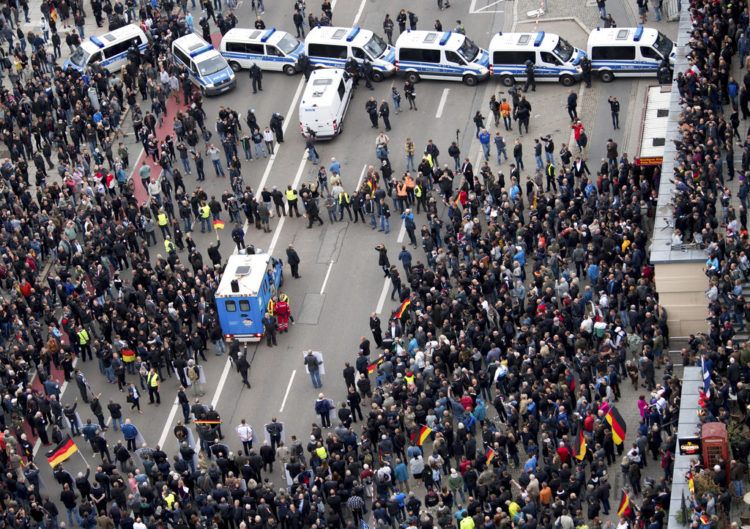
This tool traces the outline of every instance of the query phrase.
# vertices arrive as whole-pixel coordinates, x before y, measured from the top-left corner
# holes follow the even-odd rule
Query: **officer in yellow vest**
[[[417,214],[421,213],[420,212],[420,204],[425,211],[427,210],[427,206],[424,200],[425,196],[424,195],[424,189],[422,183],[418,180],[414,188],[414,194],[416,201]]]
[[[348,213],[350,221],[352,221],[351,201],[349,195],[344,190],[339,194],[338,199],[339,221],[343,220],[344,211],[345,209]]]
[[[325,447],[320,443],[317,444],[319,445],[314,451],[316,455],[321,461],[325,461],[327,459],[328,455]]]
[[[171,253],[176,252],[176,247],[169,237],[165,237],[164,243],[165,249],[168,255],[173,254]]]
[[[169,226],[169,219],[167,215],[162,208],[160,209],[157,215],[157,223],[161,230],[162,235],[164,239],[171,237],[171,232]]]
[[[301,217],[298,208],[298,192],[289,184],[285,193],[288,205],[288,215],[292,217],[292,212],[296,212],[296,217]]]
[[[211,232],[212,228],[210,220],[211,213],[210,208],[207,204],[203,203],[200,207],[199,211],[200,215],[201,233],[205,233],[206,231]]]
[[[406,385],[409,386],[414,384],[415,377],[412,371],[408,371],[405,377],[404,377]]]
[[[85,328],[79,327],[76,333],[78,344],[79,353],[80,353],[82,361],[85,362],[87,353],[88,353],[89,360],[93,360],[92,353],[90,347],[90,336],[88,332]]]
[[[155,368],[153,366],[148,373],[146,379],[146,383],[149,395],[150,404],[154,404],[155,401],[157,405],[160,405],[160,396],[159,392],[160,382],[160,378]]]

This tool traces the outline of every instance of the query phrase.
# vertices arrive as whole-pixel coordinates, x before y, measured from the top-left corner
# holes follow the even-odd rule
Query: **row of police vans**
[[[558,35],[541,31],[534,33],[499,33],[493,36],[487,49],[481,48],[465,35],[458,32],[404,31],[393,47],[373,32],[359,27],[314,27],[302,42],[287,32],[273,28],[264,30],[233,28],[223,36],[218,51],[196,34],[185,35],[172,42],[173,59],[187,69],[192,80],[207,95],[220,94],[236,86],[234,72],[257,64],[261,69],[281,71],[291,76],[301,70],[300,59],[304,53],[314,68],[343,68],[349,60],[371,63],[373,80],[379,81],[398,72],[413,82],[428,79],[462,81],[470,87],[491,76],[508,86],[526,77],[525,70],[529,61],[535,66],[535,78],[540,81],[555,81],[569,87],[582,77],[581,60],[588,55],[594,71],[603,82],[610,82],[616,77],[654,77],[663,61],[674,62],[675,52],[673,42],[658,30],[640,27],[597,29],[589,34],[587,51],[580,50]],[[126,63],[128,51],[133,47],[143,51],[147,45],[147,37],[137,25],[128,25],[103,35],[86,39],[65,63],[65,67],[83,71],[87,65],[98,63],[112,71],[117,71]]]

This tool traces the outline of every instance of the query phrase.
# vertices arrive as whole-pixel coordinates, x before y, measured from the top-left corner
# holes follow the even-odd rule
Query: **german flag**
[[[490,465],[496,454],[496,453],[492,447],[488,448],[485,454],[485,465],[488,466]]]
[[[66,460],[79,450],[71,437],[68,434],[55,448],[47,452],[47,460],[51,467],[54,468]]]
[[[222,424],[222,421],[217,419],[216,420],[210,419],[204,419],[202,420],[194,420],[193,423],[196,424],[201,425],[199,424],[208,425],[218,425]]]
[[[695,486],[693,473],[694,472],[690,471],[687,476],[689,490],[691,494],[695,494]]]
[[[625,421],[616,408],[611,407],[605,416],[605,420],[609,423],[612,431],[612,437],[615,444],[620,445],[624,442],[627,431],[627,426]]]
[[[623,490],[622,496],[617,512],[618,516],[629,517],[632,511],[630,504],[629,496],[626,491]]]
[[[220,230],[224,229],[225,227],[225,222],[219,219],[217,219],[213,221],[213,225],[215,229]]]
[[[399,308],[394,314],[394,318],[400,319],[405,315],[407,310],[410,305],[410,299],[405,299],[402,303]]]
[[[133,362],[136,358],[136,354],[134,350],[129,348],[123,348],[121,352],[122,360],[127,363]]]
[[[577,460],[581,461],[585,458],[587,451],[587,444],[583,429],[580,430],[574,448],[574,455]]]
[[[384,362],[385,358],[385,356],[380,356],[379,358],[375,360],[376,361],[372,363],[367,366],[367,370],[368,374],[371,374],[377,370],[380,365]]]
[[[412,442],[416,442],[418,446],[422,446],[429,437],[433,430],[426,426],[422,426],[419,431],[412,434],[411,439]]]

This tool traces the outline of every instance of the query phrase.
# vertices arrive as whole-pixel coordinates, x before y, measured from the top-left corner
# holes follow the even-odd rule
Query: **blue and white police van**
[[[667,36],[655,29],[638,26],[629,28],[598,28],[589,34],[587,49],[592,65],[592,71],[596,72],[603,82],[610,82],[616,77],[655,77],[663,60],[667,58],[671,69],[674,64],[676,53],[674,44]]]
[[[83,41],[63,64],[63,70],[73,69],[83,72],[89,66],[97,63],[111,72],[118,72],[127,62],[128,51],[134,44],[141,53],[148,47],[148,40],[146,35],[138,25],[129,24],[102,35],[90,37]]]
[[[300,71],[299,60],[304,51],[304,44],[288,32],[272,28],[265,30],[234,28],[228,31],[222,38],[220,45],[220,54],[225,58],[232,69],[236,72],[243,68],[250,68],[254,63],[263,70],[274,71],[282,71],[288,75],[293,75]]]
[[[305,40],[305,52],[313,66],[322,67],[344,68],[349,59],[355,59],[358,63],[362,63],[366,60],[371,63],[373,71],[372,76],[373,80],[378,82],[394,74],[396,70],[394,63],[395,57],[394,48],[386,43],[381,37],[371,31],[357,26],[352,28],[338,27],[316,27],[310,30]]]
[[[487,51],[479,47],[470,39],[463,34],[454,32],[416,31],[407,30],[399,36],[396,43],[396,68],[412,82],[417,82],[422,79],[430,79],[460,81],[472,87],[489,76],[489,55]]]
[[[276,295],[283,282],[282,262],[267,254],[261,253],[248,255],[236,254],[230,256],[215,294],[215,303],[221,329],[225,339],[230,340],[236,338],[241,341],[256,342],[260,340],[264,333],[262,320],[272,297]]]
[[[586,54],[558,35],[541,31],[534,33],[498,33],[493,36],[488,49],[490,57],[490,70],[492,76],[499,79],[506,86],[511,86],[517,81],[525,80],[527,60],[533,64],[536,81],[549,81],[558,82],[565,86],[570,86],[581,79],[582,73],[579,64]]]
[[[234,72],[225,59],[213,46],[194,33],[190,33],[173,41],[172,46],[172,55],[175,62],[185,67],[192,82],[198,87],[205,96],[221,94],[235,88],[236,80]]]

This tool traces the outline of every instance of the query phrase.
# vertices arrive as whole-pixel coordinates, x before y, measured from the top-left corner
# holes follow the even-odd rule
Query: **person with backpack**
[[[331,428],[330,416],[330,412],[336,407],[331,399],[327,399],[323,393],[320,393],[314,405],[315,412],[320,416],[321,420],[321,426],[324,428]]]

